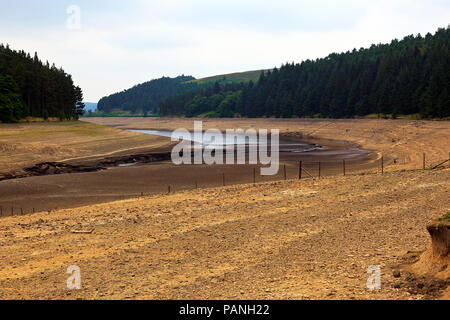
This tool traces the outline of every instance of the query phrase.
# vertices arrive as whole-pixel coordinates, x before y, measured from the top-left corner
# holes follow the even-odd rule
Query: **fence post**
[[[343,162],[343,175],[346,176],[346,163],[344,159]]]
[[[299,164],[299,180],[303,179],[302,178],[302,161],[300,161]]]
[[[286,169],[286,165],[284,165],[284,180],[287,180],[287,174]]]
[[[423,153],[423,170],[427,169],[426,168],[426,155],[427,154]]]
[[[382,156],[381,159],[381,173],[384,174],[384,156]]]

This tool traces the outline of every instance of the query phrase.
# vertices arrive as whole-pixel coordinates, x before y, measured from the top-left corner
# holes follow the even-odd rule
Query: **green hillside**
[[[160,101],[182,94],[209,88],[213,88],[216,84],[222,86],[226,86],[249,83],[250,81],[257,82],[263,70],[254,71],[240,72],[214,76],[199,79],[189,76],[181,76],[174,78],[169,78],[165,77],[137,85],[129,89],[108,96],[101,99],[98,104],[98,112],[95,114],[90,114],[90,116],[103,116],[111,114],[118,116],[124,116],[148,114],[157,114],[157,107]]]
[[[262,72],[266,72],[270,70],[255,70],[253,71],[239,72],[227,74],[219,75],[208,77],[203,78],[190,81],[188,82],[196,83],[201,85],[210,84],[214,84],[215,82],[219,82],[219,84],[242,83],[247,83],[251,81],[256,82],[259,78]]]
[[[191,117],[207,113],[224,117],[319,117],[342,118],[362,117],[373,114],[395,118],[401,115],[419,115],[423,118],[446,118],[450,116],[450,28],[441,28],[434,34],[405,36],[402,40],[395,39],[388,44],[375,44],[366,49],[356,49],[338,54],[334,53],[324,58],[283,65],[279,68],[260,74],[258,81],[249,81],[244,83],[237,81],[243,75],[235,74],[228,77],[232,83],[219,83],[177,96],[164,99],[159,102],[159,114],[164,115],[176,114]],[[212,82],[221,79],[219,76],[200,80]],[[254,71],[249,74],[254,77],[259,73]],[[222,75],[225,82],[228,78]]]
[[[195,79],[194,77],[183,75],[175,78],[163,77],[159,79],[155,79],[135,86],[129,89],[102,98],[98,103],[97,108],[99,112],[107,113],[123,111],[127,111],[132,114],[143,113],[143,114],[152,113],[156,113],[159,101],[168,97],[181,94],[187,91],[198,89],[198,84],[188,82]]]

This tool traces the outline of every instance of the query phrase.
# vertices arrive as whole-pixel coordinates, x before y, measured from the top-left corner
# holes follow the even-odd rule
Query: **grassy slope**
[[[190,81],[201,84],[215,83],[214,82],[218,81],[221,83],[242,82],[257,81],[262,71],[266,71],[264,70],[253,70],[255,71],[240,72],[228,74],[220,75],[213,76],[195,80]]]

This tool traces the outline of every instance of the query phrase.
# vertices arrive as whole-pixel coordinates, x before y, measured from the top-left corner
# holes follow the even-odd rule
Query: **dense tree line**
[[[308,117],[317,116],[322,117],[343,118],[373,114],[398,116],[419,113],[424,117],[442,118],[450,116],[450,57],[449,28],[438,30],[434,35],[428,34],[424,37],[420,35],[405,37],[402,41],[394,40],[389,44],[372,45],[371,48],[355,50],[340,54],[331,54],[325,58],[312,61],[308,60],[298,64],[287,64],[273,70],[261,74],[259,81],[241,85],[230,90],[216,83],[215,89],[218,93],[205,90],[169,98],[160,102],[160,113],[164,115],[173,114],[184,114],[188,116],[194,116],[209,112],[225,117],[235,116],[258,117]]]
[[[159,104],[159,113],[162,115],[186,115],[187,117],[191,117],[207,113],[211,116],[222,117],[232,117],[239,107],[241,101],[242,91],[245,87],[245,83],[228,83],[224,85],[220,85],[218,81],[212,86],[207,86],[195,91],[191,91],[181,95],[170,97],[161,101]]]
[[[183,75],[175,78],[164,77],[137,85],[127,90],[102,98],[99,102],[97,107],[99,111],[108,112],[116,110],[126,110],[132,113],[142,112],[145,113],[151,112],[156,113],[159,101],[168,97],[181,94],[187,91],[193,90],[198,88],[197,84],[190,81],[196,79],[192,77]]]
[[[57,117],[61,119],[77,119],[84,111],[83,97],[82,90],[74,85],[71,75],[65,73],[62,68],[58,68],[53,64],[51,67],[48,62],[44,64],[38,57],[36,53],[33,57],[23,51],[17,51],[10,49],[8,45],[5,46],[0,43],[0,121],[5,122],[16,121],[29,116],[46,118],[53,117]]]

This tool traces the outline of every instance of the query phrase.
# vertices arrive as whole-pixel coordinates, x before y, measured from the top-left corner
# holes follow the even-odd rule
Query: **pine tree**
[[[85,109],[84,111],[85,105],[83,102],[83,94],[81,89],[78,85],[76,88],[75,86],[75,96],[76,100],[75,107],[75,115],[73,116],[78,117],[84,115]]]
[[[10,122],[15,121],[19,119],[23,116],[24,112],[24,107],[20,98],[20,93],[19,88],[17,84],[11,76],[0,76],[0,122]]]

